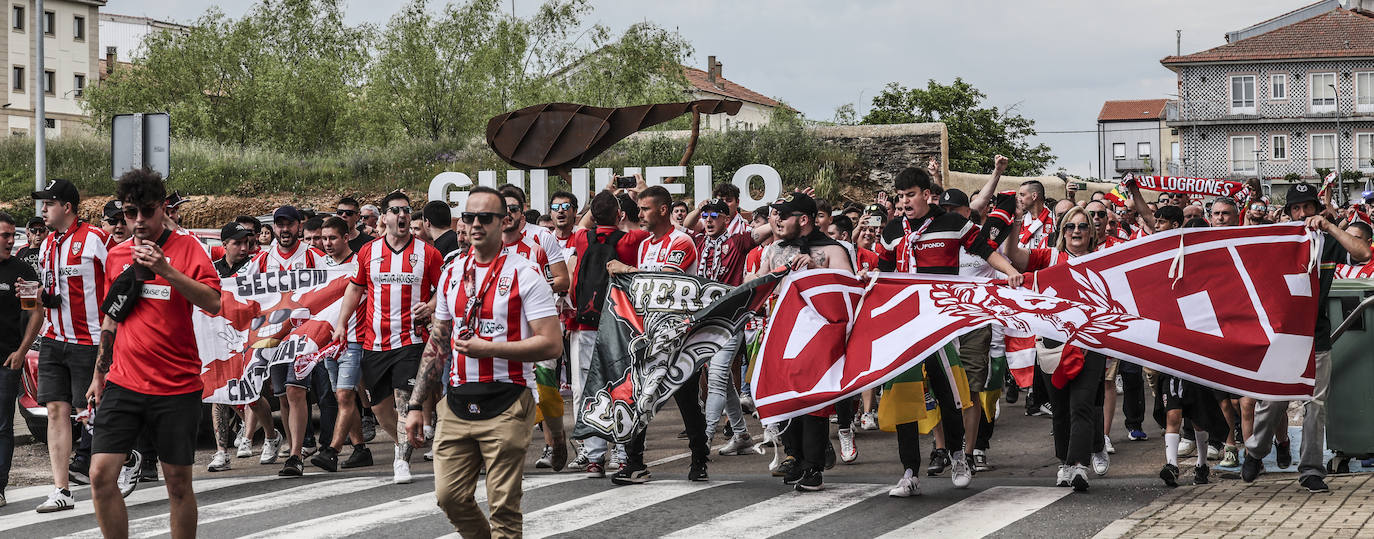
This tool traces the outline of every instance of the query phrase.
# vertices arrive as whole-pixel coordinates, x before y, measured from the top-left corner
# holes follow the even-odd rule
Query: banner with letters
[[[581,402],[575,403],[578,419],[572,435],[581,440],[595,435],[617,443],[626,443],[647,427],[654,415],[673,394],[743,328],[751,313],[759,310],[785,273],[773,273],[735,287],[693,276],[677,273],[638,272],[612,275]]]
[[[193,319],[197,343],[202,361],[203,399],[206,403],[247,404],[258,399],[270,365],[289,362],[299,378],[306,377],[320,360],[337,354],[342,350],[340,344],[330,342],[343,294],[354,271],[350,265],[325,269],[301,269],[232,276],[222,279],[221,312],[213,316],[197,309]]]
[[[1241,227],[1181,229],[1151,235],[1113,249],[1082,256],[1026,276],[1026,288],[1011,289],[1001,283],[969,277],[883,273],[867,281],[835,270],[814,270],[790,275],[782,287],[750,380],[755,404],[764,424],[805,414],[883,383],[911,369],[948,342],[989,322],[1138,364],[1219,389],[1266,400],[1310,399],[1315,382],[1314,347],[1318,286],[1314,254],[1320,252],[1320,236],[1310,235],[1301,223]],[[1040,369],[1056,376],[1073,377],[1072,365],[1048,364],[1042,356]]]
[[[1140,188],[1157,191],[1178,192],[1196,195],[1230,197],[1243,201],[1249,199],[1249,193],[1244,180],[1220,179],[1166,176],[1139,175],[1129,174],[1122,179],[1122,183],[1128,185],[1134,181]]]

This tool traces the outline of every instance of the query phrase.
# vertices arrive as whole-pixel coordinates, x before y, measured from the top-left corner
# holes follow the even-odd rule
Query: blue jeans
[[[746,433],[746,426],[741,409],[738,393],[734,387],[730,368],[737,351],[743,346],[745,334],[741,331],[723,345],[710,361],[708,369],[708,391],[705,403],[705,431],[708,442],[714,434],[723,410],[727,414],[732,428],[736,433]]]
[[[14,447],[14,428],[13,419],[15,415],[15,408],[20,389],[20,370],[7,368],[0,366],[0,495],[7,488]],[[6,357],[9,352],[5,352],[0,358]]]

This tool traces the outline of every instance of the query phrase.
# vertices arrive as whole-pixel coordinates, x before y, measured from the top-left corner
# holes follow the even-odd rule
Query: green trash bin
[[[1328,466],[1332,472],[1349,472],[1349,458],[1368,458],[1374,455],[1374,360],[1374,305],[1374,279],[1340,279],[1333,282],[1326,307],[1333,325],[1332,369],[1328,400],[1326,407],[1327,425],[1326,431],[1327,447],[1338,455]]]

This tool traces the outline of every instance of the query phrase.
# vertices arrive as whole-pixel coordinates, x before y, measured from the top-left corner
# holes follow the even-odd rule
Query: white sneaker
[[[434,457],[433,449],[428,450],[425,454],[424,452],[423,459],[426,461],[433,461]]]
[[[1222,458],[1222,451],[1214,446],[1208,445],[1207,454],[1207,460],[1218,460]]]
[[[47,513],[65,510],[73,509],[75,500],[69,493],[63,493],[61,489],[55,489],[45,501],[36,507],[37,513]]]
[[[838,436],[840,443],[840,457],[843,462],[847,464],[853,463],[857,458],[858,452],[854,440],[854,435],[852,429],[847,428],[838,430]]]
[[[623,445],[617,445],[612,453],[611,451],[612,457],[606,468],[608,470],[612,468],[619,470],[628,459],[625,449]]]
[[[1104,452],[1108,454],[1115,454],[1116,451],[1111,441],[1109,436],[1104,435]]]
[[[552,449],[550,446],[546,445],[543,450],[541,457],[536,460],[535,467],[541,469],[552,468]]]
[[[950,456],[951,466],[951,477],[953,485],[957,488],[967,488],[971,482],[972,474],[969,468],[965,455],[962,451],[952,452]]]
[[[230,469],[230,462],[228,454],[223,451],[217,451],[213,456],[208,466],[208,471],[213,472],[225,471]]]
[[[433,440],[435,435],[435,427],[428,425],[423,425],[423,431],[424,437],[426,441]]]
[[[754,441],[749,433],[741,431],[735,433],[728,443],[718,451],[718,455],[747,455],[752,453],[752,448]]]
[[[141,453],[136,450],[131,450],[117,477],[117,485],[120,490],[122,497],[126,498],[135,490],[138,483],[141,469],[142,459]]]
[[[275,463],[279,457],[279,451],[283,449],[284,437],[280,431],[274,430],[274,438],[265,440],[263,446],[259,463],[263,465]]]
[[[1072,468],[1062,463],[1058,468],[1056,479],[1056,487],[1069,487],[1072,475]]]
[[[902,477],[893,488],[889,490],[889,497],[910,497],[920,495],[919,486],[919,478],[912,470],[907,469]]]
[[[781,443],[781,436],[780,431],[776,423],[765,426],[763,441],[762,443],[766,445],[776,446]]]
[[[741,409],[744,413],[753,413],[755,410],[755,406],[752,397],[747,394],[739,396],[739,401]]]
[[[238,430],[234,442],[234,446],[239,449],[247,443],[247,438],[246,425],[242,425]],[[240,458],[247,456],[248,455],[240,455]]]
[[[1091,461],[1094,473],[1099,476],[1105,476],[1109,470],[1110,464],[1110,459],[1106,451],[1091,454]]]
[[[1192,456],[1196,456],[1196,448],[1195,444],[1192,440],[1182,439],[1179,441],[1178,456],[1183,457]]]
[[[291,452],[289,446],[285,444],[281,444],[277,453],[277,457],[282,458],[287,458],[291,456]]]
[[[876,414],[873,412],[866,412],[861,415],[861,428],[866,431],[878,430],[878,423],[876,419]]]
[[[410,467],[408,461],[398,459],[393,461],[393,484],[409,484],[413,482],[413,479],[410,471]]]
[[[236,450],[237,448],[236,457],[239,458],[250,458],[253,454],[253,449],[251,440],[245,438],[239,440],[236,444]]]
[[[1089,486],[1087,478],[1087,470],[1085,466],[1081,465],[1074,465],[1071,470],[1071,474],[1070,483],[1075,491],[1086,491]]]

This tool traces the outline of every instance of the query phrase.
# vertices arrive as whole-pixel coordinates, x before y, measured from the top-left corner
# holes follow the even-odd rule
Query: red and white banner
[[[1179,192],[1198,195],[1221,196],[1236,198],[1246,198],[1246,186],[1244,181],[1237,180],[1163,176],[1128,175],[1127,179],[1123,178],[1122,183],[1127,184],[1131,181],[1136,182],[1141,188],[1158,191]]]
[[[222,278],[221,312],[213,317],[197,309],[193,320],[198,346],[202,360],[203,401],[230,404],[248,404],[258,399],[270,365],[289,362],[298,379],[305,379],[319,361],[339,354],[342,346],[330,342],[342,297],[354,268],[349,265],[327,269],[288,270]]]
[[[1089,255],[1028,275],[1028,288],[1012,289],[995,282],[965,277],[882,273],[868,282],[834,270],[814,270],[793,275],[785,282],[756,363],[750,385],[761,417],[766,424],[804,414],[882,383],[910,369],[954,338],[991,322],[1108,355],[1231,392],[1268,400],[1309,399],[1314,385],[1313,351],[1318,285],[1313,256],[1320,251],[1320,241],[1297,223],[1249,227],[1182,229],[1155,234],[1114,249]]]

